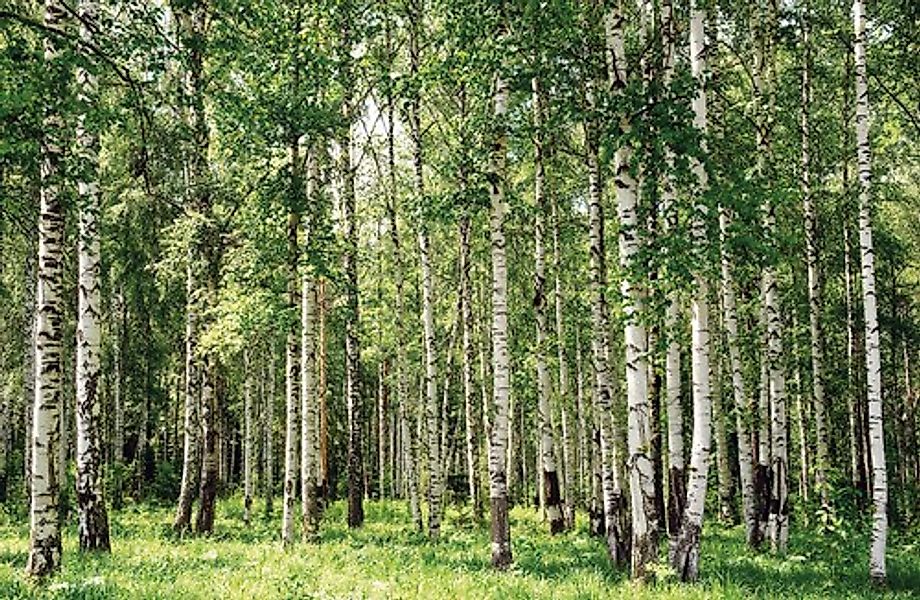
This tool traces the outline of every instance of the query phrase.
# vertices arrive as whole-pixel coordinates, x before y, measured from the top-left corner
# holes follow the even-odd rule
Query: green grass
[[[258,519],[248,527],[242,523],[239,499],[222,501],[213,537],[175,539],[168,528],[173,511],[167,507],[130,506],[112,516],[114,552],[111,556],[82,557],[77,551],[74,524],[66,528],[63,571],[45,584],[33,584],[23,574],[28,544],[28,528],[21,515],[0,517],[0,598],[160,599],[237,598],[559,598],[795,598],[920,597],[920,541],[893,535],[889,556],[890,583],[886,590],[875,590],[867,581],[866,538],[858,534],[817,536],[801,530],[793,535],[786,559],[746,551],[741,528],[726,529],[707,523],[703,544],[701,583],[687,585],[674,582],[666,572],[655,585],[637,586],[607,564],[602,543],[588,536],[582,522],[579,531],[551,538],[532,510],[516,508],[511,518],[515,567],[504,574],[490,570],[487,525],[473,525],[467,513],[450,510],[439,542],[433,543],[412,531],[404,504],[392,502],[368,502],[366,524],[361,530],[350,531],[344,526],[343,504],[334,504],[326,513],[320,545],[301,545],[283,553],[278,544],[279,520]]]

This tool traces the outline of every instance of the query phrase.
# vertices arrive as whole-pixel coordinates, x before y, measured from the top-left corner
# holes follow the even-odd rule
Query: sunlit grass
[[[841,598],[876,597],[881,594],[868,583],[864,536],[817,536],[806,531],[796,532],[785,559],[745,550],[741,528],[725,529],[707,523],[702,556],[702,581],[694,585],[678,584],[665,573],[655,585],[639,587],[608,565],[601,541],[588,536],[584,522],[575,532],[551,538],[533,509],[517,508],[512,512],[515,566],[507,573],[494,573],[489,566],[488,525],[473,523],[467,511],[449,510],[440,541],[433,543],[412,530],[405,505],[395,502],[368,502],[366,526],[354,532],[346,529],[342,504],[334,504],[326,513],[320,545],[299,544],[287,552],[280,550],[278,518],[257,518],[249,527],[243,524],[239,499],[222,501],[213,537],[175,539],[168,528],[173,513],[169,507],[130,506],[113,515],[114,553],[110,556],[80,556],[73,523],[66,529],[63,572],[39,587],[22,575],[27,553],[27,525],[22,517],[6,515],[0,528],[0,598],[191,598],[557,598]],[[889,557],[890,587],[882,593],[893,598],[920,598],[920,544],[895,535]]]

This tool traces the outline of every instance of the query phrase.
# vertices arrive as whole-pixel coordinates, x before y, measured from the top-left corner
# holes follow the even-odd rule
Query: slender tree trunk
[[[693,434],[686,506],[671,563],[684,581],[694,581],[698,578],[701,535],[711,447],[711,419],[712,403],[710,380],[709,284],[704,268],[698,267],[694,274],[691,319],[691,372],[693,407]],[[697,1],[691,1],[690,29],[690,48],[691,70],[697,84],[696,94],[693,99],[694,127],[704,135],[707,131],[705,28],[706,14]],[[704,264],[707,249],[706,232],[707,209],[703,202],[698,203],[692,223],[692,233],[697,261]],[[704,166],[697,160],[691,160],[700,196],[708,189],[708,179]]]
[[[846,394],[848,418],[850,465],[851,482],[855,490],[862,491],[866,489],[862,457],[864,453],[860,428],[860,405],[856,391],[857,384],[855,369],[856,342],[854,320],[851,259],[852,249],[850,237],[850,219],[845,216],[842,222],[844,278],[847,342],[847,383]],[[849,86],[844,86],[842,113],[842,138],[844,142],[845,152],[850,151],[850,120],[851,108]],[[842,162],[841,186],[844,206],[851,208],[850,197],[849,155]],[[852,73],[852,52],[847,51],[844,72],[845,80],[850,80]]]
[[[760,527],[757,543],[769,535],[774,551],[784,550],[786,530],[786,484],[785,377],[780,360],[782,356],[782,329],[775,267],[772,260],[763,270],[761,282],[761,317],[764,337],[761,358],[761,383],[758,412],[758,467],[756,481]],[[754,111],[757,122],[757,156],[755,170],[760,181],[764,182],[768,179],[767,169],[770,152],[773,121],[773,66],[774,60],[772,26],[775,22],[775,3],[771,0],[767,6],[759,5],[755,17]],[[775,242],[775,205],[767,196],[762,204],[764,236],[769,244]]]
[[[506,462],[508,443],[510,391],[510,363],[508,343],[508,278],[506,256],[505,221],[508,205],[505,195],[506,135],[504,130],[509,91],[507,83],[501,74],[496,74],[493,91],[493,102],[494,136],[488,176],[491,205],[490,227],[492,270],[493,405],[494,427],[490,433],[489,462],[492,562],[493,567],[502,570],[510,566],[512,559],[510,531],[508,489],[506,475]]]
[[[199,534],[209,534],[213,532],[219,465],[220,460],[218,422],[220,418],[219,408],[221,404],[219,399],[222,394],[221,383],[218,379],[218,368],[215,357],[207,356],[204,361],[201,394],[201,424],[202,456],[198,512],[196,516],[195,531]],[[213,298],[213,292],[209,289],[209,294]]]
[[[193,298],[194,291],[197,287],[193,254],[189,251],[186,272],[186,295],[185,370],[183,467],[177,510],[173,524],[174,531],[179,534],[189,529],[192,509],[200,472],[199,423],[200,392],[198,378],[197,343],[197,317],[196,302]],[[116,366],[115,400],[116,404],[115,427],[115,462],[120,465],[123,458],[121,454],[122,443],[118,433],[121,426],[119,422],[119,374]]]
[[[285,388],[286,406],[285,455],[282,526],[281,538],[283,546],[288,547],[294,543],[294,525],[299,465],[299,443],[301,435],[300,411],[301,353],[300,343],[301,325],[295,322],[291,324],[286,334]],[[300,225],[301,189],[303,182],[300,169],[299,137],[295,133],[290,146],[290,160],[292,177],[287,220],[287,307],[292,313],[301,307],[300,290],[301,283],[298,271],[300,251],[298,236]]]
[[[120,466],[124,461],[124,405],[122,392],[123,372],[122,350],[126,322],[123,293],[120,289],[115,297],[116,312],[118,319],[115,329],[116,333],[113,345],[113,367],[114,386],[113,461]],[[190,261],[187,267],[186,296],[187,294],[186,307],[186,377],[189,377],[189,369],[194,369],[194,354],[196,343],[195,317],[194,310],[189,316],[191,292],[196,284],[194,278]],[[196,400],[194,418],[195,430],[194,435],[195,445],[192,450],[197,452],[197,398]],[[191,489],[196,489],[198,472],[196,466],[193,483]],[[183,462],[183,475],[185,465]],[[185,519],[187,525],[189,518]]]
[[[421,214],[418,229],[418,239],[422,286],[422,318],[424,329],[425,363],[425,409],[427,428],[428,469],[429,473],[428,488],[429,513],[428,518],[428,534],[433,539],[437,539],[440,533],[442,484],[440,439],[441,435],[438,400],[437,380],[438,376],[434,318],[434,285],[432,275],[430,251],[430,239],[425,215]],[[416,91],[411,94],[409,115],[410,135],[412,146],[414,192],[419,200],[424,197],[420,93]],[[413,0],[410,4],[409,41],[410,74],[414,78],[418,78],[420,55],[419,29],[423,18],[422,0]]]
[[[343,220],[345,235],[345,250],[343,260],[346,302],[345,361],[348,435],[348,524],[352,529],[363,525],[365,516],[363,502],[365,490],[363,474],[363,430],[364,414],[360,376],[360,368],[358,274],[358,235],[355,189],[355,173],[351,157],[351,127],[356,114],[353,104],[354,80],[351,61],[352,44],[353,6],[349,0],[343,9],[341,29],[342,83],[346,96],[342,99],[343,127],[339,168],[343,182],[342,191]]]
[[[565,504],[564,518],[567,530],[574,528],[577,496],[575,479],[577,458],[576,443],[580,438],[576,427],[574,432],[570,419],[569,376],[566,350],[564,320],[561,248],[561,216],[555,194],[551,200],[551,206],[553,225],[553,252],[555,337],[558,367],[558,399],[561,417],[563,462],[563,496]],[[580,381],[576,384],[580,387]]]
[[[543,118],[542,93],[539,79],[535,76],[532,80],[532,88],[535,158],[535,195],[536,213],[534,229],[535,245],[535,279],[534,306],[536,322],[536,343],[535,347],[538,395],[539,460],[542,476],[542,496],[551,534],[561,533],[565,526],[558,474],[556,467],[556,455],[550,405],[552,390],[549,371],[546,363],[547,329],[546,283],[544,242],[547,205],[545,194],[545,167],[543,161]]]
[[[402,454],[405,467],[405,479],[413,522],[417,530],[421,531],[423,527],[418,491],[418,474],[416,464],[416,440],[413,430],[414,414],[412,397],[408,390],[408,364],[405,343],[396,343],[396,360],[397,402],[399,409],[400,428],[402,444]],[[396,196],[396,174],[394,141],[395,115],[393,98],[388,99],[388,148],[389,202],[388,207],[390,234],[393,250],[395,276],[396,330],[399,341],[406,339],[406,328],[404,322],[404,271],[400,238],[397,219]]]
[[[632,522],[632,574],[634,578],[643,578],[649,574],[649,565],[657,561],[657,520],[654,483],[654,465],[648,453],[651,447],[651,435],[648,400],[647,335],[641,316],[643,309],[643,290],[637,279],[636,270],[641,234],[638,216],[637,195],[638,185],[631,172],[632,149],[624,143],[615,151],[616,170],[615,183],[620,225],[619,244],[620,261],[622,270],[621,285],[625,323],[626,373],[628,416],[627,431],[630,499]],[[619,3],[613,3],[605,15],[608,82],[615,95],[621,95],[627,83],[623,14]],[[601,385],[602,457],[604,442],[604,413],[610,412],[609,403]],[[632,128],[629,117],[623,117],[620,122],[620,129],[627,132]]]
[[[34,429],[33,424],[35,398],[36,370],[37,319],[38,313],[36,305],[37,283],[37,275],[36,264],[38,246],[35,239],[29,236],[28,241],[28,258],[25,265],[23,315],[23,321],[25,325],[23,329],[24,349],[22,368],[22,374],[23,382],[22,389],[24,437],[23,445],[24,467],[23,479],[25,496],[31,502],[32,449]]]
[[[481,520],[483,512],[482,495],[480,491],[479,460],[479,442],[477,433],[478,413],[474,399],[473,368],[474,355],[473,342],[473,327],[470,236],[471,222],[469,212],[465,211],[461,218],[460,227],[460,292],[463,352],[463,362],[462,366],[465,424],[466,457],[468,478],[468,488],[476,519]]]
[[[576,403],[578,471],[578,487],[580,499],[584,507],[588,506],[587,497],[594,497],[589,493],[587,479],[593,477],[590,462],[591,454],[588,448],[593,445],[589,439],[589,430],[587,422],[587,412],[588,408],[585,404],[583,361],[583,352],[579,336],[580,328],[575,328],[576,362]],[[574,511],[572,516],[574,520]]]
[[[722,343],[718,334],[712,342],[710,372],[712,395],[712,407],[716,440],[719,507],[719,518],[722,523],[728,525],[733,525],[735,521],[732,474],[731,472],[727,425],[727,419],[732,407],[723,405],[722,368]],[[715,331],[720,331],[722,327],[717,327]]]
[[[38,224],[38,256],[35,354],[36,374],[30,450],[32,456],[31,469],[30,547],[26,571],[31,577],[41,578],[52,574],[60,568],[62,554],[59,506],[60,481],[64,474],[56,471],[55,459],[61,439],[62,371],[63,297],[63,267],[64,209],[61,198],[62,161],[64,124],[56,100],[43,117],[40,153],[40,210]],[[45,65],[56,75],[61,76],[60,51],[53,37],[47,35],[43,41]],[[65,20],[63,9],[55,0],[46,0],[44,7],[44,25],[58,29]]]
[[[77,399],[76,416],[77,438],[77,497],[79,508],[79,537],[81,551],[110,551],[108,519],[103,494],[103,464],[100,435],[100,356],[101,352],[99,263],[100,259],[100,244],[98,226],[100,207],[98,176],[98,136],[91,121],[85,113],[80,116],[77,126],[77,144],[82,173],[77,187],[80,194],[79,269],[77,344]],[[78,99],[89,108],[97,101],[97,87],[96,74],[80,66],[77,71]],[[97,4],[91,0],[81,0],[78,9],[81,21],[80,36],[82,41],[91,41],[92,34],[90,27],[97,19]]]
[[[265,516],[270,517],[273,511],[274,477],[274,415],[276,391],[276,351],[274,341],[270,340],[268,344],[269,359],[268,363],[269,377],[268,393],[263,397],[264,405],[263,409],[264,417],[264,444],[263,491],[265,499]]]
[[[801,128],[802,132],[801,163],[801,184],[806,244],[806,260],[808,276],[809,317],[811,342],[812,388],[816,441],[815,479],[822,505],[826,508],[829,504],[829,490],[827,481],[828,449],[823,366],[823,343],[821,321],[821,287],[818,260],[818,235],[816,201],[811,192],[810,173],[811,169],[810,144],[810,114],[811,98],[810,77],[809,4],[804,4],[803,29],[802,104]]]
[[[591,284],[592,306],[592,358],[595,376],[594,389],[594,417],[598,432],[599,452],[595,465],[600,477],[603,512],[602,526],[606,536],[609,557],[614,564],[623,565],[628,559],[628,542],[626,532],[621,529],[622,512],[621,485],[614,465],[619,460],[616,456],[612,418],[612,396],[608,361],[610,354],[608,310],[606,296],[607,283],[603,204],[597,141],[594,125],[586,122],[586,138],[588,142],[588,153]]]
[[[782,320],[776,268],[771,259],[763,270],[763,293],[767,340],[766,359],[768,387],[770,435],[770,492],[768,528],[773,552],[785,553],[788,537],[788,464],[786,402],[786,387],[783,363],[783,343]],[[757,170],[761,177],[767,177],[767,159],[771,152],[771,139],[775,98],[775,54],[773,38],[773,27],[776,22],[776,4],[771,0],[763,15],[762,44],[758,71],[762,74],[760,97],[766,95],[767,101],[759,132],[759,149]],[[769,244],[776,244],[775,205],[768,195],[763,203],[763,229]]]
[[[870,577],[877,583],[884,583],[886,579],[887,508],[888,492],[884,440],[880,347],[873,247],[873,236],[871,216],[871,160],[869,136],[870,109],[869,104],[866,59],[866,18],[863,0],[853,0],[855,43],[854,47],[856,82],[856,132],[858,171],[860,188],[859,201],[859,232],[862,273],[861,278],[865,319],[867,384],[867,391],[869,419],[869,447],[872,469],[872,495],[874,508],[870,552]]]
[[[315,321],[316,303],[315,282],[312,273],[304,272],[301,279],[302,293],[301,345],[302,351],[301,372],[302,392],[301,455],[301,467],[302,534],[305,542],[313,542],[318,540],[319,530],[319,514],[317,500],[317,460],[318,456],[317,431],[317,407]],[[307,194],[309,202],[318,202],[317,181],[319,174],[312,151],[308,160],[307,185]],[[308,246],[311,232],[309,228],[305,233],[305,252]]]
[[[799,492],[803,501],[807,503],[809,499],[810,460],[808,443],[807,424],[809,420],[809,408],[803,387],[799,357],[800,353],[799,344],[795,334],[798,330],[798,318],[795,310],[792,310],[792,358],[794,371],[793,375],[795,383],[796,397],[796,414],[797,440],[799,452]],[[806,525],[808,520],[807,515],[805,519]]]
[[[244,494],[244,523],[248,525],[251,520],[253,497],[253,446],[254,442],[253,419],[254,411],[252,393],[252,364],[250,351],[247,347],[243,352],[244,371],[243,376],[244,413],[243,434],[243,472]]]

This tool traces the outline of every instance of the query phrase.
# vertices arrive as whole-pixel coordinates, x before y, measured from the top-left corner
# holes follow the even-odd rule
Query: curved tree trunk
[[[860,189],[859,200],[859,236],[862,272],[861,276],[865,319],[866,346],[867,389],[869,420],[869,451],[871,456],[872,474],[873,521],[870,548],[870,577],[877,583],[884,583],[886,579],[887,509],[888,492],[884,442],[881,367],[881,360],[877,306],[871,213],[871,159],[869,137],[869,106],[866,59],[866,21],[865,8],[862,0],[854,0],[853,6],[855,39],[856,105],[856,134],[858,169]]]
[[[84,113],[79,119],[77,127],[77,144],[82,173],[78,186],[80,197],[80,226],[78,246],[79,266],[77,344],[77,399],[76,416],[77,438],[77,499],[79,506],[79,537],[81,551],[110,551],[108,519],[103,495],[102,456],[100,437],[101,401],[99,395],[101,342],[99,321],[100,315],[100,287],[99,278],[100,244],[98,226],[100,210],[99,185],[97,181],[98,151],[98,136]],[[78,99],[88,107],[96,101],[97,83],[95,74],[82,67],[77,69],[77,82],[80,87]],[[82,0],[78,8],[82,24],[80,28],[81,40],[90,41],[92,34],[89,25],[96,22],[97,5],[93,0]]]

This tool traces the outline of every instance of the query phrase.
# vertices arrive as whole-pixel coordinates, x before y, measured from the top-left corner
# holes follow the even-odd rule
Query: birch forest
[[[920,590],[920,3],[909,0],[0,0],[0,598],[916,598]]]

